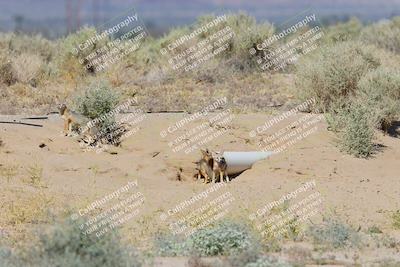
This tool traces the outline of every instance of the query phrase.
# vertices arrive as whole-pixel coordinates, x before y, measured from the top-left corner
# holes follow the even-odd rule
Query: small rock
[[[47,145],[46,144],[42,142],[42,143],[39,144],[39,147],[42,148],[46,147]]]

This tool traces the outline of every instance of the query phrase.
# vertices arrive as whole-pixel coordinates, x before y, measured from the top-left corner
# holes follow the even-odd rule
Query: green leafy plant
[[[98,82],[94,82],[90,84],[83,94],[79,95],[75,100],[75,105],[80,113],[90,119],[95,119],[107,114],[113,110],[117,104],[119,99],[119,95],[114,91],[112,89],[109,84],[103,81]]]
[[[199,230],[190,236],[189,241],[194,251],[200,252],[200,255],[208,256],[223,255],[234,253],[237,251],[241,251],[251,246],[254,241],[252,236],[249,231],[242,225],[237,224],[229,222],[222,222],[211,228],[206,228]]]

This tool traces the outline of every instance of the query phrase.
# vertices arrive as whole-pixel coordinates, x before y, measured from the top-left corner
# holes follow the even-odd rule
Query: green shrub
[[[99,238],[92,234],[85,235],[80,228],[79,225],[85,221],[79,220],[75,222],[68,220],[66,222],[56,225],[51,231],[39,234],[39,241],[38,248],[33,250],[31,259],[34,259],[36,266],[83,266],[87,267],[104,266],[114,267],[119,266],[128,266],[137,267],[141,266],[135,254],[128,248],[123,246],[116,232],[112,231],[107,232]]]
[[[241,267],[245,266],[249,263],[251,263],[255,262],[259,259],[261,252],[262,254],[261,248],[262,247],[257,244],[255,244],[251,246],[242,251],[229,255],[227,259],[231,266],[232,267]]]
[[[372,44],[378,47],[386,49],[396,54],[400,54],[400,17],[396,17],[389,21],[382,21],[371,25],[363,29],[360,36],[360,40],[368,44]]]
[[[113,91],[110,86],[105,82],[101,81],[92,83],[83,93],[75,98],[75,102],[76,110],[86,117],[94,121],[92,128],[96,129],[92,134],[94,145],[98,142],[105,144],[119,145],[121,137],[125,131],[120,124],[116,122],[115,115],[113,111],[119,100],[119,94]]]
[[[375,146],[373,142],[374,138],[374,118],[373,114],[376,113],[373,106],[369,106],[364,102],[354,98],[342,103],[335,103],[335,105],[330,108],[329,112],[324,115],[331,130],[338,133],[340,150],[357,157],[366,158],[371,155],[374,151]]]
[[[343,223],[336,219],[330,218],[325,219],[324,223],[320,225],[311,226],[308,231],[313,240],[315,244],[320,245],[324,247],[331,248],[343,248],[348,247],[359,246],[361,242],[359,233],[357,232],[349,226]]]
[[[374,146],[373,142],[374,136],[374,131],[373,124],[371,121],[371,112],[368,106],[366,106],[362,103],[357,103],[350,106],[347,112],[343,114],[345,123],[344,128],[340,135],[340,145],[343,151],[348,153],[357,157],[365,158],[369,156],[373,153]]]
[[[250,16],[245,13],[241,13],[237,14],[232,14],[227,17],[226,25],[230,27],[235,34],[235,35],[230,41],[230,48],[227,53],[224,53],[224,57],[228,60],[230,66],[237,70],[247,71],[256,69],[257,65],[256,60],[249,53],[249,49],[256,48],[256,44],[260,44],[274,34],[275,29],[272,24],[266,22],[257,24],[255,18]],[[257,50],[260,56],[264,55],[262,52]]]
[[[10,248],[5,247],[1,246],[0,249],[0,267],[13,267],[22,266],[18,259],[19,258],[15,255],[13,253]]]
[[[249,231],[243,226],[238,224],[227,222],[222,222],[213,227],[201,229],[196,232],[190,236],[189,241],[194,251],[198,252],[201,255],[206,256],[227,255],[241,251],[242,251],[250,247],[254,242],[254,240]]]
[[[359,81],[359,96],[364,104],[366,106],[371,110],[372,120],[375,126],[385,131],[390,127],[392,123],[400,118],[400,72],[398,71],[381,67],[369,73]]]
[[[58,60],[59,67],[65,72],[63,74],[68,77],[72,79],[83,76],[88,73],[92,73],[95,72],[95,69],[91,67],[87,67],[89,62],[87,59],[89,55],[90,55],[98,49],[106,45],[106,43],[111,40],[107,37],[106,37],[89,45],[85,45],[85,49],[79,49],[79,45],[85,43],[89,39],[95,36],[97,33],[96,29],[92,27],[85,27],[75,33],[69,35],[64,39],[60,40],[59,45],[60,56]]]
[[[116,106],[118,104],[119,96],[115,91],[113,91],[109,84],[103,81],[98,82],[94,82],[88,86],[89,87],[80,95],[75,99],[75,105],[78,111],[90,119],[95,119],[100,117],[112,111]]]
[[[161,235],[157,235],[154,241],[154,245],[155,249],[157,255],[162,256],[187,256],[192,254],[191,247],[187,245],[189,244],[180,238],[172,234],[159,234]]]
[[[180,239],[170,235],[161,236],[156,239],[155,246],[157,253],[164,256],[180,256],[192,254],[203,256],[230,255],[244,251],[255,245],[256,240],[245,226],[229,222],[221,222],[214,226],[198,230],[185,240]]]
[[[349,112],[348,108],[350,104],[351,106],[350,100],[347,101],[345,100],[341,101],[335,101],[331,103],[331,105],[325,114],[325,118],[328,125],[328,130],[330,130],[338,133],[339,132],[343,129],[346,124],[346,114]]]
[[[255,18],[243,13],[237,14],[228,14],[226,17],[226,21],[223,21],[211,28],[209,28],[207,32],[200,34],[191,40],[186,42],[174,50],[174,55],[184,51],[190,47],[209,37],[228,26],[235,35],[227,41],[228,45],[227,49],[221,53],[215,58],[208,60],[208,63],[202,64],[201,68],[211,69],[211,71],[228,67],[237,70],[245,71],[254,70],[256,66],[256,60],[250,55],[249,50],[251,48],[255,48],[257,44],[272,36],[274,32],[274,27],[269,23],[265,23],[257,24]],[[160,39],[157,48],[165,48],[169,44],[184,35],[188,34],[212,21],[218,17],[214,15],[206,15],[198,18],[195,24],[190,27],[182,27],[174,29],[167,35]],[[215,62],[221,62],[221,59],[223,63],[216,66]],[[259,54],[262,55],[262,51],[258,51]]]
[[[0,267],[11,267],[23,266],[42,267],[50,267],[54,266],[63,267],[96,267],[100,266],[109,267],[138,267],[142,266],[135,249],[127,246],[123,245],[118,234],[114,231],[108,231],[99,238],[94,234],[85,235],[79,226],[86,222],[82,220],[73,221],[69,219],[64,222],[56,224],[49,229],[38,231],[38,241],[25,247],[18,248],[14,253],[7,249],[0,249]]]
[[[356,93],[358,82],[367,72],[376,68],[380,65],[379,61],[373,54],[371,48],[366,48],[358,42],[344,42],[322,48],[310,57],[305,57],[298,65],[296,69],[296,84],[298,87],[298,95],[303,100],[314,98],[316,99],[316,105],[313,109],[324,111],[328,111],[332,104],[337,101],[342,102]]]

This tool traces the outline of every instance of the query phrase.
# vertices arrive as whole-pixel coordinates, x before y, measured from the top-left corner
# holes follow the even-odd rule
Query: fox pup
[[[218,155],[214,157],[213,174],[213,178],[214,182],[218,182],[216,181],[217,177],[215,176],[219,174],[219,181],[222,182],[223,182],[225,176],[226,178],[226,182],[230,182],[229,177],[227,174],[227,163],[224,157],[219,155]]]
[[[71,110],[64,104],[62,104],[59,108],[59,113],[64,120],[64,125],[63,134],[64,132],[65,136],[69,136],[72,135],[73,131],[78,131],[81,125],[82,127],[83,125],[87,119],[83,116]]]
[[[198,166],[197,168],[198,172],[197,177],[198,181],[202,177],[204,177],[204,183],[207,183],[211,181],[214,176],[213,174],[213,170],[214,160],[211,153],[208,149],[204,150],[201,150],[202,156],[201,160],[198,162]]]

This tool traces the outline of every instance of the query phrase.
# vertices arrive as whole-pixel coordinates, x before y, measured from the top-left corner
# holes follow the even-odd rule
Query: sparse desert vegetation
[[[308,264],[337,264],[362,266],[365,262],[387,266],[399,264],[400,241],[396,236],[400,228],[398,169],[400,154],[399,130],[400,112],[400,17],[367,25],[356,19],[323,28],[324,35],[317,49],[283,70],[260,70],[257,62],[286,41],[282,40],[262,51],[256,46],[280,30],[268,22],[260,22],[245,13],[227,14],[227,20],[207,34],[213,34],[227,26],[235,32],[224,53],[207,61],[192,72],[174,72],[168,69],[168,58],[160,55],[160,50],[178,38],[215,19],[214,15],[201,16],[192,26],[178,27],[161,37],[146,37],[138,50],[127,55],[102,72],[83,67],[80,58],[88,56],[109,40],[92,43],[85,52],[73,53],[75,47],[97,33],[95,28],[85,27],[60,39],[48,40],[36,35],[30,36],[18,33],[0,33],[0,113],[10,122],[16,122],[29,115],[47,115],[38,127],[21,128],[13,124],[0,124],[0,188],[5,191],[0,196],[0,266],[94,266],[153,266],[154,261],[172,258],[189,260],[189,266],[217,266],[212,260],[219,259],[218,266],[235,267],[304,266]],[[221,97],[227,97],[227,107],[235,116],[224,137],[206,144],[218,151],[258,151],[260,140],[271,138],[278,128],[272,127],[249,138],[249,132],[263,125],[271,116],[278,115],[309,99],[314,99],[315,103],[290,119],[297,120],[307,113],[324,115],[325,120],[317,122],[318,130],[311,138],[307,138],[269,159],[255,163],[253,168],[236,177],[224,187],[236,198],[227,218],[215,222],[185,238],[172,234],[166,223],[160,220],[160,210],[169,214],[173,206],[208,187],[192,179],[197,155],[171,152],[171,140],[160,138],[162,132]],[[137,98],[139,107],[149,114],[132,137],[117,142],[112,153],[97,154],[92,151],[82,151],[77,141],[62,134],[62,122],[58,115],[53,115],[60,103],[65,103],[89,120],[100,118],[131,97]],[[311,179],[318,180],[316,189],[324,196],[324,209],[298,226],[298,216],[289,221],[287,235],[261,238],[260,232],[247,217],[268,202],[279,199],[282,195]],[[134,179],[138,180],[139,187],[146,199],[138,217],[99,238],[81,231],[85,221],[68,219],[72,213],[81,213],[89,204]],[[120,114],[113,114],[95,125],[100,132],[111,133]],[[208,117],[190,123],[175,132],[182,140],[189,128],[209,123]],[[205,34],[200,34],[179,48],[181,52],[206,39]],[[270,210],[268,215],[275,216],[289,209]],[[338,210],[334,217],[324,218],[329,210]],[[296,129],[289,119],[282,127]],[[90,212],[106,212],[107,208],[99,207]],[[250,56],[249,49],[255,49],[255,55]]]

